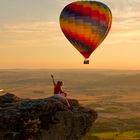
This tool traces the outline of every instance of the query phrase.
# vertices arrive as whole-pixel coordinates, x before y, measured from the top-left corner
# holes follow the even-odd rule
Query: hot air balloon
[[[92,53],[101,43],[104,40],[108,33],[110,29],[112,21],[112,15],[110,9],[104,4],[100,2],[94,1],[78,1],[69,4],[66,6],[65,6],[60,15],[60,26],[62,31],[66,37],[71,43],[83,56],[85,58],[84,63],[85,64],[89,64],[89,60],[88,59],[89,57]]]

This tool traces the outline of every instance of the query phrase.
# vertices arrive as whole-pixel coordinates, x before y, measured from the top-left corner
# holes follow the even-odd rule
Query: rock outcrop
[[[77,100],[71,99],[69,99],[69,101],[74,110],[69,110],[62,102],[57,99],[53,97],[51,97],[43,99],[21,99],[12,94],[8,93],[0,97],[0,140],[80,140],[89,130],[93,123],[96,119],[97,117],[97,113],[93,110],[86,108],[80,106]]]

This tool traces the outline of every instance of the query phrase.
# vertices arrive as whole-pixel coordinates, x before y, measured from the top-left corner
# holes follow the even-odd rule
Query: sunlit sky
[[[113,15],[113,21],[112,25],[111,30],[107,37],[104,41],[93,53],[90,57],[90,65],[83,65],[83,57],[69,42],[64,36],[60,29],[59,22],[59,16],[61,11],[65,5],[69,4],[73,0],[7,0],[0,0],[0,69],[31,68],[77,68],[88,69],[92,68],[117,69],[140,69],[140,0],[99,0],[110,7]]]

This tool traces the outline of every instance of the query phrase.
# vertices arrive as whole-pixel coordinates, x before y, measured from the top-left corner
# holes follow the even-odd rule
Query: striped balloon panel
[[[86,58],[88,58],[91,54],[100,44],[104,39],[108,33],[111,26],[112,18],[111,12],[109,8],[105,5],[102,3],[94,1],[77,1],[79,2],[74,2],[66,6],[62,11],[60,17],[60,25],[63,32],[66,37],[81,54]]]

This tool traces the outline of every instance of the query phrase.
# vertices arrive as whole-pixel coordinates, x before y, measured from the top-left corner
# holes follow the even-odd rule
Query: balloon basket
[[[84,64],[89,64],[89,60],[85,59],[83,63]]]

